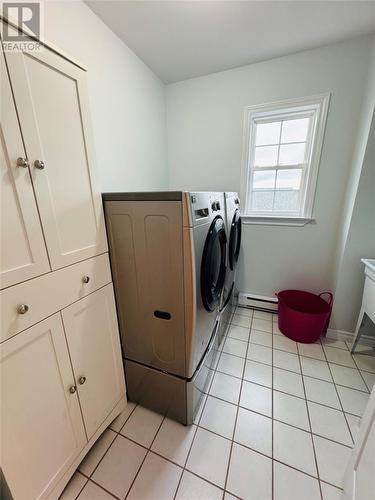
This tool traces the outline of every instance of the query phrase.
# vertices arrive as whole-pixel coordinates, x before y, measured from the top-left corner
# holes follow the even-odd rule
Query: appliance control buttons
[[[219,211],[221,208],[220,202],[216,200],[211,203],[211,207],[213,211]]]

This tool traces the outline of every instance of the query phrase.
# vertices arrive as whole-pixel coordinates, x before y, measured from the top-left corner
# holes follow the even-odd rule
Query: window
[[[297,219],[307,219],[311,218],[321,150],[329,100],[329,94],[294,100],[246,108],[245,139],[244,191],[241,195],[244,199],[245,216],[260,219],[272,218]]]

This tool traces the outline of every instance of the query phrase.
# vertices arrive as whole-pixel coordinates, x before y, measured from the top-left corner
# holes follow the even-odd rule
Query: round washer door
[[[229,248],[229,261],[230,269],[233,271],[235,268],[239,257],[241,241],[241,237],[242,229],[240,213],[237,208],[233,217],[230,231]]]
[[[203,252],[201,267],[201,292],[203,305],[207,311],[213,311],[219,303],[225,281],[226,267],[226,248],[227,240],[224,221],[221,216],[217,216],[212,222],[207,235]]]

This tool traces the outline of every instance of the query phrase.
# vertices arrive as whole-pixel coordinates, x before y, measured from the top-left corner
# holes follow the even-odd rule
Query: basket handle
[[[329,304],[330,309],[326,323],[323,330],[323,334],[326,335],[330,321],[331,315],[331,307],[333,299],[333,294],[329,292],[323,292],[318,296],[320,297],[323,295],[328,295],[329,297],[328,306]]]
[[[323,292],[318,295],[320,298],[323,295],[327,295],[329,296],[329,300],[327,301],[329,306],[333,305],[332,304],[333,298],[333,294],[330,292]]]

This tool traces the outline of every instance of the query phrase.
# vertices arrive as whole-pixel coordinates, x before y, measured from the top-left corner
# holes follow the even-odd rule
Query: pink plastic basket
[[[281,332],[286,336],[298,342],[307,343],[314,343],[321,335],[326,333],[328,327],[331,311],[333,296],[330,292],[324,292],[318,295],[308,292],[297,290],[286,290],[275,294],[278,298],[278,325]],[[328,302],[323,299],[321,295],[329,295]]]

